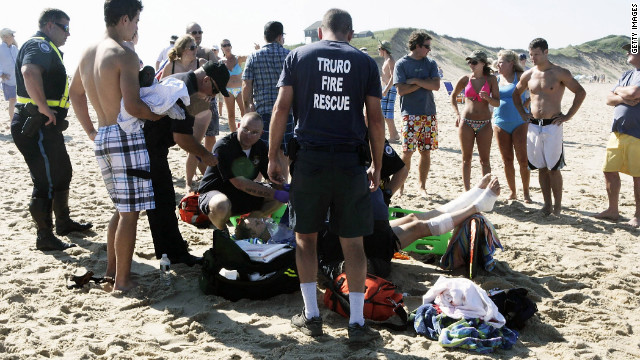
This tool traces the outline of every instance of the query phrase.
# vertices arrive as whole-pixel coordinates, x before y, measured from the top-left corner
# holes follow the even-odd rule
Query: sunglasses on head
[[[223,47],[229,47],[232,45],[229,43],[225,44],[220,45]]]
[[[203,31],[201,30],[197,31],[191,31],[190,34],[194,35],[203,34]]]
[[[60,24],[60,23],[55,22],[53,23],[65,32],[68,33],[69,31],[69,25]]]
[[[468,61],[467,64],[471,65],[475,65],[474,66],[478,64],[478,61],[476,60],[470,60],[472,61]]]

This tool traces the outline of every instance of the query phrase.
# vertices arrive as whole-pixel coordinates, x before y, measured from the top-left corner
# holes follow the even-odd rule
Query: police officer
[[[65,146],[62,132],[69,125],[65,119],[68,109],[68,80],[61,53],[57,47],[64,45],[69,34],[69,16],[60,9],[44,9],[39,18],[39,31],[20,48],[16,63],[17,99],[16,111],[11,124],[11,133],[14,141],[29,167],[31,177],[34,184],[29,210],[37,227],[36,247],[40,250],[63,250],[76,245],[62,241],[53,234],[52,210],[56,217],[56,233],[61,236],[73,231],[82,231],[91,228],[92,224],[81,224],[71,220],[69,216],[68,198],[72,172],[71,163]]]

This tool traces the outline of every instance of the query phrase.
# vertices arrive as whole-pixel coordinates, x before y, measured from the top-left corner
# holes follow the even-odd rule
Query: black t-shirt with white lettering
[[[310,145],[331,145],[340,144],[357,145],[364,144],[367,130],[364,119],[363,110],[366,96],[381,97],[381,86],[378,69],[375,61],[346,42],[322,40],[315,43],[300,47],[292,51],[285,60],[278,87],[292,86],[294,91],[293,113],[296,122],[295,135],[301,144]]]

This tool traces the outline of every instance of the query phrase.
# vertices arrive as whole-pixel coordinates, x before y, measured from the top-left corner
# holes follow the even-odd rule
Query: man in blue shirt
[[[431,49],[431,38],[425,31],[414,31],[410,36],[408,45],[411,52],[396,62],[393,81],[400,96],[401,114],[403,118],[402,135],[403,152],[402,159],[409,170],[410,168],[412,154],[417,150],[420,154],[419,171],[420,189],[426,196],[426,182],[430,166],[430,151],[438,148],[436,109],[433,92],[439,90],[440,84],[440,79],[436,62],[426,58]]]
[[[268,175],[273,182],[284,183],[283,166],[277,156],[291,107],[296,121],[295,136],[300,146],[293,157],[294,165],[292,174],[290,219],[296,233],[296,260],[304,303],[304,311],[292,318],[292,325],[308,335],[319,336],[324,334],[316,296],[317,260],[317,235],[330,211],[330,229],[339,236],[345,258],[346,271],[350,290],[349,298],[351,309],[348,331],[349,341],[353,343],[371,342],[380,335],[365,325],[363,315],[366,262],[363,246],[363,236],[373,233],[373,220],[370,195],[379,186],[384,138],[384,122],[380,105],[381,91],[378,68],[374,60],[348,44],[353,36],[351,16],[343,10],[331,9],[324,16],[318,32],[321,41],[297,48],[287,56],[278,84],[280,88],[271,120]],[[369,170],[365,171],[366,156],[364,152],[370,148],[365,139],[368,131],[372,160]],[[364,105],[368,120],[368,130],[363,113]]]
[[[283,25],[277,21],[271,21],[264,25],[264,39],[268,43],[248,57],[242,77],[242,96],[246,112],[256,111],[262,118],[264,125],[264,131],[260,137],[268,146],[269,136],[269,128],[272,110],[278,94],[277,83],[286,57],[290,51],[283,47],[284,41]],[[288,116],[285,134],[281,147],[280,156],[283,162],[287,143],[293,136],[293,115]]]
[[[627,51],[628,57],[627,62],[635,68],[624,73],[607,97],[606,104],[614,107],[614,117],[611,134],[606,149],[606,157],[603,167],[609,204],[606,210],[594,217],[616,221],[620,218],[618,207],[619,195],[621,185],[619,172],[633,176],[634,192],[636,209],[633,218],[627,223],[636,228],[640,226],[640,108],[639,104],[640,100],[640,54],[630,54],[630,44],[626,44],[622,48]]]

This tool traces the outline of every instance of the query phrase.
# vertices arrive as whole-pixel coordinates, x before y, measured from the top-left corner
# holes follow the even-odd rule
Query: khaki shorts
[[[640,177],[640,139],[634,137],[629,135],[616,132],[612,132],[607,145],[605,161],[603,167],[603,172],[620,172],[635,177]]]

